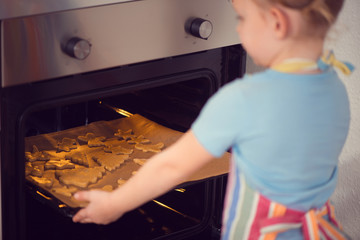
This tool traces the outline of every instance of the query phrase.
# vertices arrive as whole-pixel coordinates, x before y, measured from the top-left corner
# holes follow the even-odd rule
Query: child
[[[244,47],[257,64],[267,68],[266,71],[231,82],[224,87],[210,99],[189,131],[173,145],[154,157],[133,177],[123,186],[110,193],[100,191],[80,192],[75,195],[78,200],[89,201],[89,205],[77,213],[73,218],[74,222],[106,224],[116,220],[125,213],[166,192],[181,182],[204,165],[214,157],[220,157],[227,149],[232,148],[233,159],[228,185],[222,235],[223,239],[346,239],[345,235],[339,229],[333,215],[333,209],[328,200],[335,188],[338,173],[337,169],[338,159],[347,135],[349,124],[349,105],[346,91],[332,66],[339,66],[344,73],[349,74],[352,66],[336,61],[331,53],[319,60],[322,54],[325,37],[330,27],[334,22],[344,2],[340,0],[233,0],[234,8],[238,14],[239,22],[237,30]]]

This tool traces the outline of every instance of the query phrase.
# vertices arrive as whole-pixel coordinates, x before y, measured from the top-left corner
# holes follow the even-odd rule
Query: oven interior
[[[105,98],[97,98],[93,100],[82,102],[34,112],[30,114],[26,123],[26,137],[58,131],[85,125],[98,121],[104,120],[109,121],[123,117],[127,117],[121,114],[121,109],[132,114],[139,114],[151,120],[176,130],[185,131],[189,128],[192,122],[197,116],[202,107],[208,98],[215,90],[213,75],[197,77],[195,73],[191,78],[187,80],[188,76],[177,77],[177,82],[169,84],[167,79],[163,79],[163,86],[137,90],[130,90],[126,93]]]
[[[172,129],[183,131],[189,128],[207,99],[215,91],[214,80],[211,75],[198,77],[194,73],[191,80],[185,76],[181,78],[177,75],[177,82],[168,85],[168,79],[163,79],[166,84],[161,86],[131,91],[119,95],[47,109],[29,114],[26,124],[26,136],[39,135],[85,125],[97,121],[108,121],[126,116],[119,114],[120,109],[133,114],[138,114]],[[52,223],[49,228],[53,227],[52,231],[46,231],[45,239],[62,239],[71,234],[87,235],[92,239],[97,235],[103,239],[107,239],[106,235],[113,236],[116,232],[126,239],[152,239],[174,233],[178,234],[184,230],[194,229],[195,232],[208,221],[211,207],[209,201],[212,196],[211,190],[208,182],[205,181],[182,186],[128,214],[124,218],[109,226],[82,226],[71,224],[66,228],[69,232],[61,230],[60,232],[56,229],[58,225],[64,226],[70,219],[65,219],[60,215],[55,215],[60,223]],[[33,205],[28,207],[31,220],[35,215],[38,222],[35,226],[47,226],[48,212],[40,211],[33,213],[35,206],[42,208],[41,204],[37,204],[30,200],[26,202]],[[38,194],[41,189],[35,189],[31,186],[30,195],[41,202],[48,203],[47,199],[42,199],[46,193]],[[39,235],[40,229],[33,228],[33,219],[27,231],[29,237]],[[58,203],[50,202],[49,205],[54,207],[54,211],[69,213],[63,208],[57,208]],[[91,231],[95,227],[96,231]]]
[[[27,194],[27,210],[26,239],[114,239],[117,237],[124,239],[211,239],[212,230],[207,225],[211,218],[210,213],[211,206],[208,197],[213,194],[210,182],[200,182],[179,188],[128,213],[117,221],[109,225],[81,224],[74,224],[70,218],[61,214],[55,209],[45,207],[46,203],[34,198],[32,193]]]
[[[177,76],[176,83],[168,84],[169,79],[164,78],[162,82],[166,85],[144,89],[132,90],[123,94],[81,102],[33,112],[28,115],[25,127],[25,137],[41,134],[45,134],[57,131],[61,131],[99,121],[109,121],[124,117],[119,110],[124,110],[128,113],[141,115],[164,126],[181,131],[185,131],[196,117],[206,100],[214,91],[214,80],[212,75],[196,77],[197,74],[193,74],[190,80],[187,76]],[[109,226],[81,226],[69,223],[69,232],[56,229],[58,225],[62,226],[71,219],[64,219],[62,215],[70,215],[78,209],[70,209],[58,208],[59,204],[55,201],[43,199],[48,193],[38,193],[42,190],[30,185],[30,196],[48,205],[54,210],[64,214],[56,215],[56,220],[47,228],[55,227],[50,231],[46,231],[45,239],[63,239],[71,234],[88,235],[93,240],[97,236],[107,240],[106,235],[113,236],[115,231],[126,239],[151,239],[191,229],[195,230],[208,221],[209,199],[210,190],[207,181],[180,187],[162,197],[151,202],[128,214],[121,220]],[[29,239],[39,235],[40,229],[33,228],[33,221],[39,221],[34,225],[43,227],[47,224],[49,217],[48,212],[40,211],[33,213],[36,206],[41,208],[45,207],[31,200],[26,202],[31,205],[27,208],[30,212],[26,215],[32,219],[26,222],[31,223],[27,230]],[[61,222],[55,225],[55,221]],[[95,227],[96,231],[91,231]]]

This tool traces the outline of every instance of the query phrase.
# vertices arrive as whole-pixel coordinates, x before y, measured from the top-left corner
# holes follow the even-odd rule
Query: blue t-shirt
[[[220,89],[207,103],[196,121],[192,124],[192,130],[203,147],[214,156],[218,157],[231,148],[236,165],[245,177],[248,185],[268,198],[291,208],[303,211],[320,207],[328,200],[335,188],[337,180],[337,169],[338,159],[348,133],[350,115],[348,97],[344,86],[334,70],[330,68],[325,73],[306,75],[284,73],[271,70],[237,79]]]

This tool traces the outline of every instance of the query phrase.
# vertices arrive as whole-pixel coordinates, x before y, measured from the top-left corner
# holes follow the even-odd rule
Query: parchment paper
[[[57,158],[62,158],[70,152],[57,152],[57,145],[64,138],[78,139],[78,136],[83,136],[90,132],[95,134],[98,137],[102,136],[106,137],[105,143],[112,143],[121,145],[126,148],[130,148],[134,150],[129,159],[124,162],[119,168],[111,172],[107,170],[103,178],[96,183],[89,185],[86,189],[100,189],[106,185],[111,185],[114,189],[118,187],[117,179],[127,180],[131,177],[133,172],[138,170],[141,166],[133,162],[132,159],[137,158],[143,158],[148,159],[156,153],[140,151],[134,148],[135,144],[129,144],[124,141],[121,142],[113,135],[120,129],[124,131],[131,129],[135,136],[142,135],[151,141],[150,145],[161,142],[165,144],[164,149],[176,141],[183,133],[165,127],[136,114],[130,117],[117,119],[112,121],[99,121],[88,125],[57,132],[29,137],[25,139],[25,151],[31,152],[35,144],[40,151],[44,151]],[[192,176],[185,182],[200,180],[228,173],[230,154],[226,153],[223,157],[213,160],[203,168]],[[61,194],[56,193],[49,188],[44,187],[37,185],[43,190],[45,190],[47,196],[56,198],[62,202],[68,207],[75,208],[81,207],[87,204],[76,201],[73,197],[67,197]],[[83,142],[77,141],[77,149],[71,150],[71,154],[78,151],[91,155],[92,152],[104,151],[102,147],[89,148],[87,144]],[[55,177],[55,170],[45,170],[43,177],[53,179],[54,183],[52,188],[65,186]],[[99,166],[95,161],[91,161],[89,167]],[[38,161],[33,164],[44,164],[44,161]],[[84,166],[76,165],[76,168],[84,168]],[[77,188],[84,191],[84,188]],[[26,179],[30,181],[29,177]]]

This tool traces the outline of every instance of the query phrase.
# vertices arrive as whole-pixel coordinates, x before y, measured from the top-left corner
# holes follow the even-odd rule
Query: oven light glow
[[[126,117],[130,117],[134,115],[133,114],[129,112],[128,112],[125,110],[115,107],[109,105],[104,103],[101,101],[99,101],[99,105],[100,104],[115,111],[117,113]]]
[[[175,189],[175,191],[183,193],[187,190],[183,188],[177,188],[179,189]]]
[[[153,200],[153,202],[154,202],[160,206],[170,210],[184,217],[185,218],[187,218],[197,223],[201,222],[199,220],[189,216],[174,209],[169,206],[166,205],[156,200]]]
[[[48,200],[51,200],[52,198],[45,195],[38,191],[36,191],[36,193]]]
[[[186,215],[168,206],[156,200],[153,200],[153,202],[154,202],[162,207],[163,207],[172,211],[181,215],[185,217]]]
[[[114,110],[118,113],[126,117],[130,117],[134,114],[132,114],[122,109],[116,108],[114,106]]]

